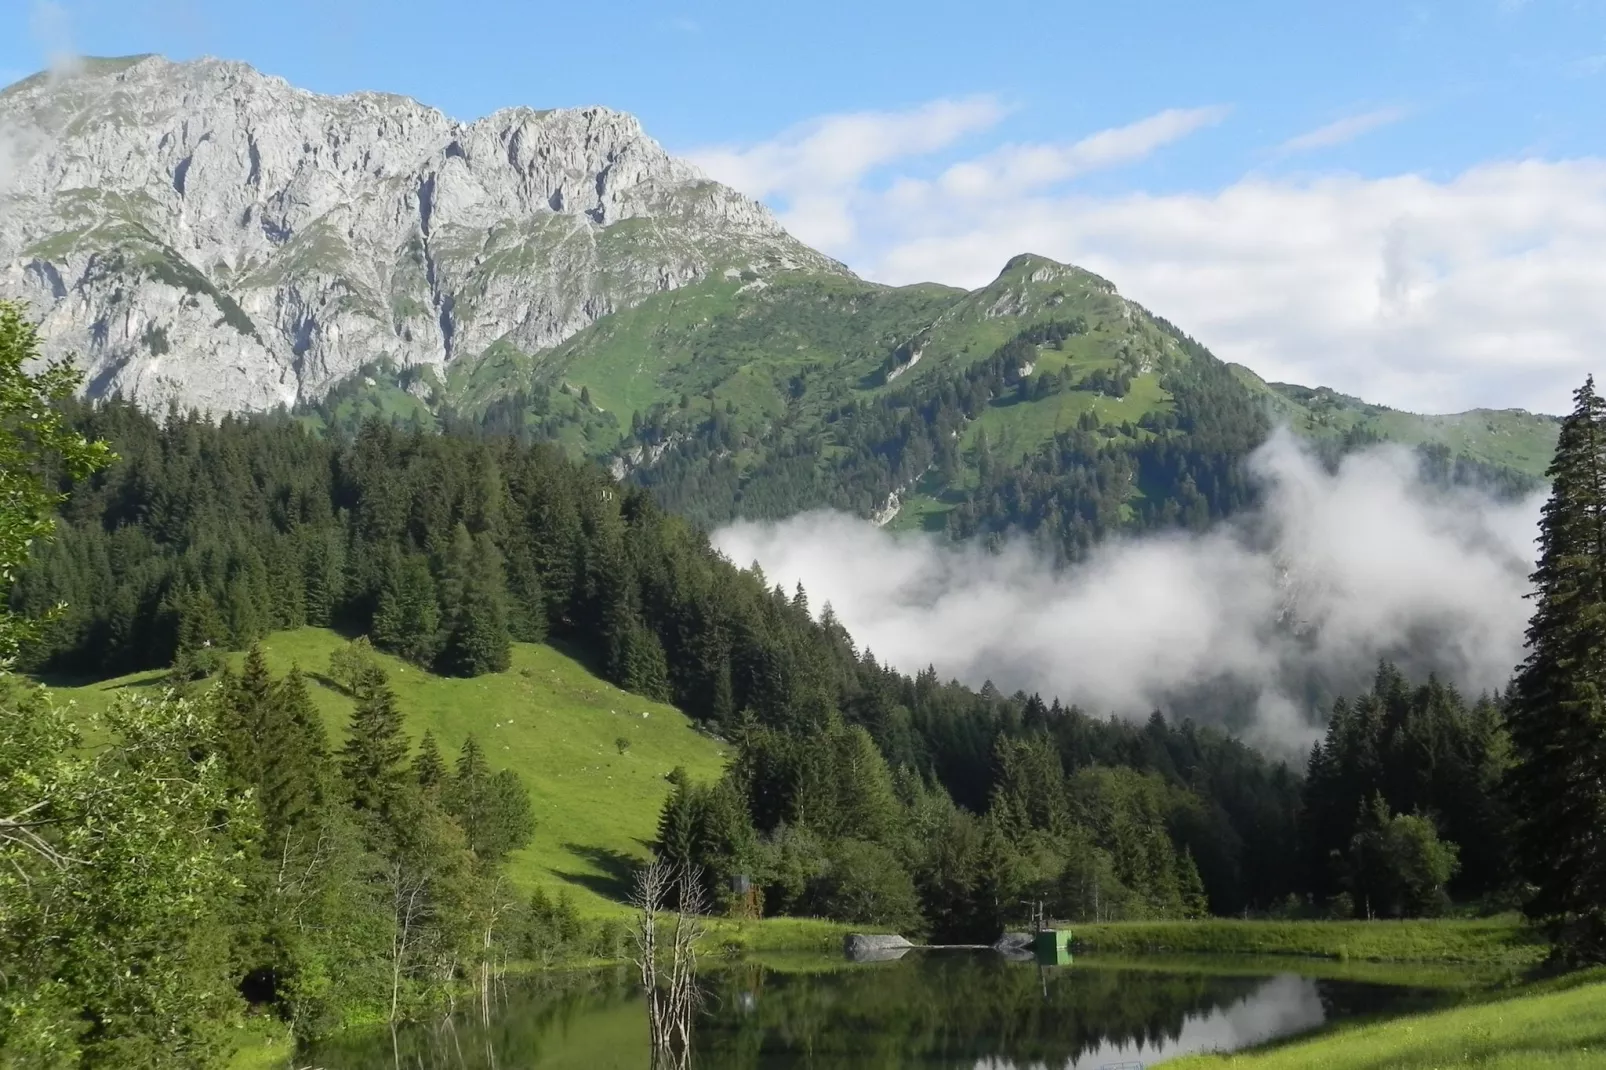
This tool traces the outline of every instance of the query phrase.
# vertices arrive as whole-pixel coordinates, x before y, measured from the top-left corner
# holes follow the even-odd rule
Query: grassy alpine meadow
[[[1479,919],[1292,921],[1222,919],[1122,922],[1072,926],[1076,948],[1104,954],[1226,954],[1287,955],[1373,962],[1458,963],[1520,967],[1537,965],[1550,950],[1542,936],[1513,915]]]
[[[1577,1070],[1606,1066],[1606,985],[1599,970],[1555,983],[1536,985],[1522,995],[1435,1012],[1340,1027],[1310,1038],[1239,1053],[1192,1056],[1165,1064],[1178,1070],[1412,1070],[1471,1067],[1493,1070]]]
[[[536,823],[532,844],[510,857],[510,878],[525,891],[540,887],[555,895],[567,890],[583,914],[623,916],[632,866],[648,857],[660,809],[670,790],[665,774],[680,765],[698,780],[714,780],[724,767],[725,747],[694,729],[689,719],[674,707],[625,692],[589,672],[581,663],[547,644],[514,644],[510,671],[467,679],[439,677],[386,654],[377,655],[388,673],[413,744],[430,730],[450,764],[470,733],[478,739],[492,768],[514,768],[529,789]],[[259,644],[275,676],[299,666],[326,721],[331,747],[340,747],[353,703],[326,675],[330,655],[346,642],[338,633],[306,628],[271,635]],[[120,693],[164,688],[167,674],[162,669],[80,686],[55,688],[56,694],[87,708],[105,708]],[[230,659],[237,668],[244,656],[236,652]]]

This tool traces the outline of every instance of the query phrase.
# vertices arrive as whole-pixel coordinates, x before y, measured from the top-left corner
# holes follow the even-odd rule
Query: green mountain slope
[[[970,293],[932,284],[889,288],[840,274],[785,272],[763,278],[733,273],[665,293],[602,319],[556,348],[529,354],[503,344],[459,365],[429,396],[448,422],[561,442],[573,452],[608,462],[616,474],[650,487],[666,506],[710,526],[736,517],[773,518],[822,505],[963,537],[1014,528],[1036,533],[1069,558],[1115,529],[1207,524],[1253,499],[1238,462],[1283,423],[1331,457],[1382,440],[1420,448],[1427,475],[1444,482],[1487,481],[1508,492],[1530,489],[1542,476],[1556,437],[1556,420],[1513,410],[1419,417],[1325,390],[1265,382],[1248,369],[1223,363],[1169,322],[1119,295],[1113,283],[1036,255],[1014,257],[992,283]],[[349,426],[364,412],[424,419],[418,386],[382,372],[334,396],[322,418]]]
[[[1250,390],[1264,397],[1271,413],[1302,436],[1317,441],[1343,442],[1388,441],[1411,445],[1442,446],[1455,456],[1541,478],[1554,453],[1560,420],[1515,409],[1478,409],[1456,414],[1420,415],[1375,405],[1324,387],[1313,388],[1281,383],[1268,383],[1243,365],[1231,365],[1233,371]]]
[[[724,749],[674,708],[618,689],[554,648],[538,644],[514,644],[510,671],[466,679],[435,676],[390,655],[380,654],[415,744],[425,731],[433,732],[449,762],[471,732],[481,743],[492,767],[516,769],[530,791],[537,826],[531,845],[513,855],[508,872],[524,889],[568,890],[583,911],[619,912],[625,892],[625,860],[645,860],[669,786],[664,775],[679,765],[701,780],[715,780],[724,766]],[[308,676],[334,746],[343,740],[353,702],[323,676],[331,654],[345,642],[338,634],[325,629],[307,628],[272,634],[260,644],[275,676],[297,664]],[[160,669],[81,686],[56,688],[56,694],[88,708],[103,708],[125,690],[164,687],[167,672]],[[234,654],[236,669],[244,655]]]

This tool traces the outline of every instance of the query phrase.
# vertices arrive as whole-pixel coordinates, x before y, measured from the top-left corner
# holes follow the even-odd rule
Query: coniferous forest
[[[672,702],[733,747],[732,763],[713,783],[674,773],[653,848],[663,860],[699,866],[716,910],[824,916],[951,940],[990,940],[1038,900],[1051,916],[1076,920],[1261,915],[1384,918],[1520,906],[1548,925],[1564,958],[1606,959],[1606,718],[1601,709],[1606,643],[1606,408],[1587,384],[1562,431],[1545,520],[1529,655],[1507,692],[1473,697],[1382,665],[1370,692],[1340,700],[1309,760],[1292,767],[1179,712],[1134,723],[1097,716],[1042,696],[977,689],[883,666],[800,588],[788,592],[716,555],[702,533],[637,489],[549,447],[486,433],[441,434],[369,422],[349,433],[317,433],[288,415],[210,420],[72,401],[70,373],[27,374],[33,331],[13,308],[0,315],[0,551],[13,585],[3,633],[25,671],[102,676],[171,665],[178,695],[130,702],[76,726],[39,690],[8,674],[0,701],[0,959],[0,1049],[76,1066],[206,1065],[221,1043],[215,1023],[242,1000],[273,1009],[307,1036],[359,1018],[396,1020],[450,998],[491,963],[542,956],[576,922],[560,908],[507,887],[502,863],[531,836],[530,803],[515,771],[493,772],[476,742],[444,755],[430,738],[411,739],[369,644],[436,673],[471,677],[506,669],[512,642],[558,643],[624,689]],[[311,624],[358,637],[328,670],[356,707],[344,738],[327,738],[298,672],[274,679],[251,644],[277,630]],[[586,950],[617,955],[618,934],[602,934]],[[759,888],[756,899],[734,894],[742,875]]]

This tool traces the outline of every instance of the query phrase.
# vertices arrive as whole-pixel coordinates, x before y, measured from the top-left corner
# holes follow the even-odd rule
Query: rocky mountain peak
[[[0,92],[0,296],[22,298],[40,316],[50,355],[76,351],[96,396],[120,392],[152,407],[175,401],[214,411],[256,409],[316,396],[373,361],[444,370],[498,342],[532,353],[556,345],[598,317],[722,270],[846,270],[791,238],[766,209],[666,153],[632,116],[601,107],[551,110],[508,108],[465,124],[406,97],[370,92],[333,97],[301,90],[239,62],[213,59],[179,62],[148,56],[89,61],[69,76],[36,75]]]

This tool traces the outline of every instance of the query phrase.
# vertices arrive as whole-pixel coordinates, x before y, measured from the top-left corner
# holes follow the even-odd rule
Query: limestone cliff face
[[[550,347],[612,311],[719,271],[846,270],[788,236],[766,209],[667,154],[631,116],[601,108],[546,111],[512,108],[465,125],[407,98],[374,93],[331,98],[300,90],[239,63],[215,60],[175,63],[154,56],[95,61],[69,77],[36,76],[0,92],[0,296],[25,299],[40,319],[50,355],[75,353],[93,396],[120,393],[152,408],[175,402],[216,412],[257,409],[317,396],[370,361],[441,368],[501,341],[529,353]]]

